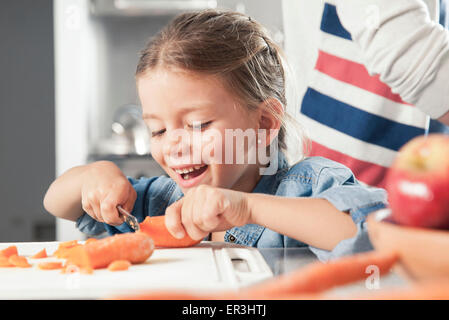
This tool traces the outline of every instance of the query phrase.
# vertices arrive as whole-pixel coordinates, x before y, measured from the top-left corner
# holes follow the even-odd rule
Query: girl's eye
[[[202,123],[199,120],[198,122],[194,122],[192,125],[188,125],[188,127],[194,130],[200,130],[204,129],[209,126],[212,122],[213,121],[209,121]]]
[[[151,132],[151,136],[154,137],[160,137],[164,132],[165,134],[166,129],[162,129],[162,130]]]

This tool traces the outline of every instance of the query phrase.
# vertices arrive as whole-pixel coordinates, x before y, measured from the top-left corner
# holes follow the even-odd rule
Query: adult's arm
[[[425,3],[421,0],[336,0],[337,11],[342,24],[351,34],[353,41],[360,47],[365,65],[370,74],[379,74],[380,80],[389,85],[394,93],[399,94],[403,100],[416,106],[431,117],[449,125],[449,32],[437,23],[431,20]]]

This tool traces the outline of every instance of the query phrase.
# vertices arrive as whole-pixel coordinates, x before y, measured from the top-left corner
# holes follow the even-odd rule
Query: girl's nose
[[[185,130],[180,129],[172,131],[168,134],[168,141],[164,147],[164,155],[166,158],[166,162],[172,165],[178,165],[188,163],[190,163],[191,153],[191,135]]]

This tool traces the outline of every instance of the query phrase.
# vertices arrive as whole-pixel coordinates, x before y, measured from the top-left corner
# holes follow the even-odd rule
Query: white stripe
[[[427,118],[425,114],[414,106],[398,103],[384,97],[333,78],[315,69],[312,73],[310,87],[337,100],[369,113],[403,124],[425,129]]]
[[[308,137],[312,140],[326,147],[337,151],[356,159],[376,164],[381,166],[388,167],[392,164],[397,152],[380,146],[368,143],[345,134],[332,128],[326,126],[302,114],[298,114],[298,120],[305,129],[306,129]]]
[[[342,38],[322,31],[320,34],[321,36],[321,41],[319,47],[320,50],[325,52],[339,57],[348,60],[361,64],[363,64],[363,60],[362,53],[353,41]]]

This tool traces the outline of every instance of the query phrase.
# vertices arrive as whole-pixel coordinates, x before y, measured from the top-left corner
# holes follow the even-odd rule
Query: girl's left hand
[[[169,231],[174,237],[179,238],[185,237],[186,232],[193,240],[199,240],[207,236],[210,232],[217,231],[223,231],[235,226],[241,226],[250,222],[251,218],[251,214],[248,205],[246,193],[203,185],[201,185],[188,191],[183,198],[168,207],[165,214],[165,220],[166,226]]]

